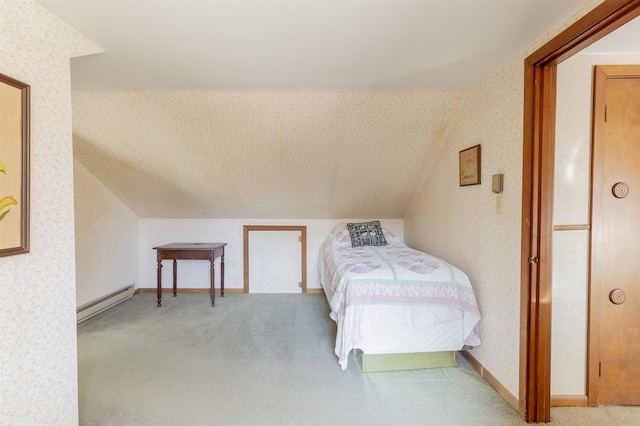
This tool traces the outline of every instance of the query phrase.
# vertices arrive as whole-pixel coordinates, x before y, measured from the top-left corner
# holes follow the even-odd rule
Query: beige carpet
[[[352,356],[347,371],[342,371],[333,352],[335,325],[328,317],[328,305],[323,294],[229,294],[216,300],[216,307],[210,307],[207,294],[179,294],[177,298],[163,296],[163,306],[157,309],[154,294],[142,294],[78,325],[79,404],[81,425],[493,425],[516,425],[525,424],[514,410],[460,357],[460,367],[363,374]],[[552,409],[552,423],[560,425],[611,425],[640,424],[640,411],[629,407],[605,407],[596,409]]]

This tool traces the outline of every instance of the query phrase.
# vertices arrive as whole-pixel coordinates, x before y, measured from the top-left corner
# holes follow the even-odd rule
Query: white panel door
[[[302,236],[300,231],[252,231],[248,233],[249,253],[249,293],[301,293],[300,283],[302,279],[301,274],[301,243],[298,238]]]

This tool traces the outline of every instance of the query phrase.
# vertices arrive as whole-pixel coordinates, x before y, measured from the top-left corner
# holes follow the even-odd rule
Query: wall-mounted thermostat
[[[492,176],[492,192],[495,193],[502,193],[503,191],[503,174],[496,174]]]

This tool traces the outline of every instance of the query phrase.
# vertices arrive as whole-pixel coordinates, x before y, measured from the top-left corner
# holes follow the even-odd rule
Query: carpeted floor
[[[346,371],[342,371],[333,352],[336,325],[328,318],[328,305],[323,294],[228,294],[223,298],[216,298],[216,307],[210,307],[207,294],[179,294],[177,298],[163,296],[163,306],[157,309],[154,294],[141,294],[80,324],[78,330],[79,405],[81,425],[464,425],[516,425],[525,424],[514,410],[460,357],[460,367],[363,374],[353,357]],[[552,409],[552,423],[566,425],[603,424],[640,424],[640,412],[631,407],[604,407],[600,409]]]

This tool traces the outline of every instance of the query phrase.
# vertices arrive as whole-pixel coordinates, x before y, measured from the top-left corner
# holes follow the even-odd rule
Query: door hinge
[[[298,242],[302,242],[302,236],[298,236]]]
[[[299,288],[302,288],[302,282],[299,282]]]
[[[602,361],[599,361],[599,377],[602,377]]]
[[[608,105],[605,105],[604,108],[604,122],[607,122],[608,120]]]

